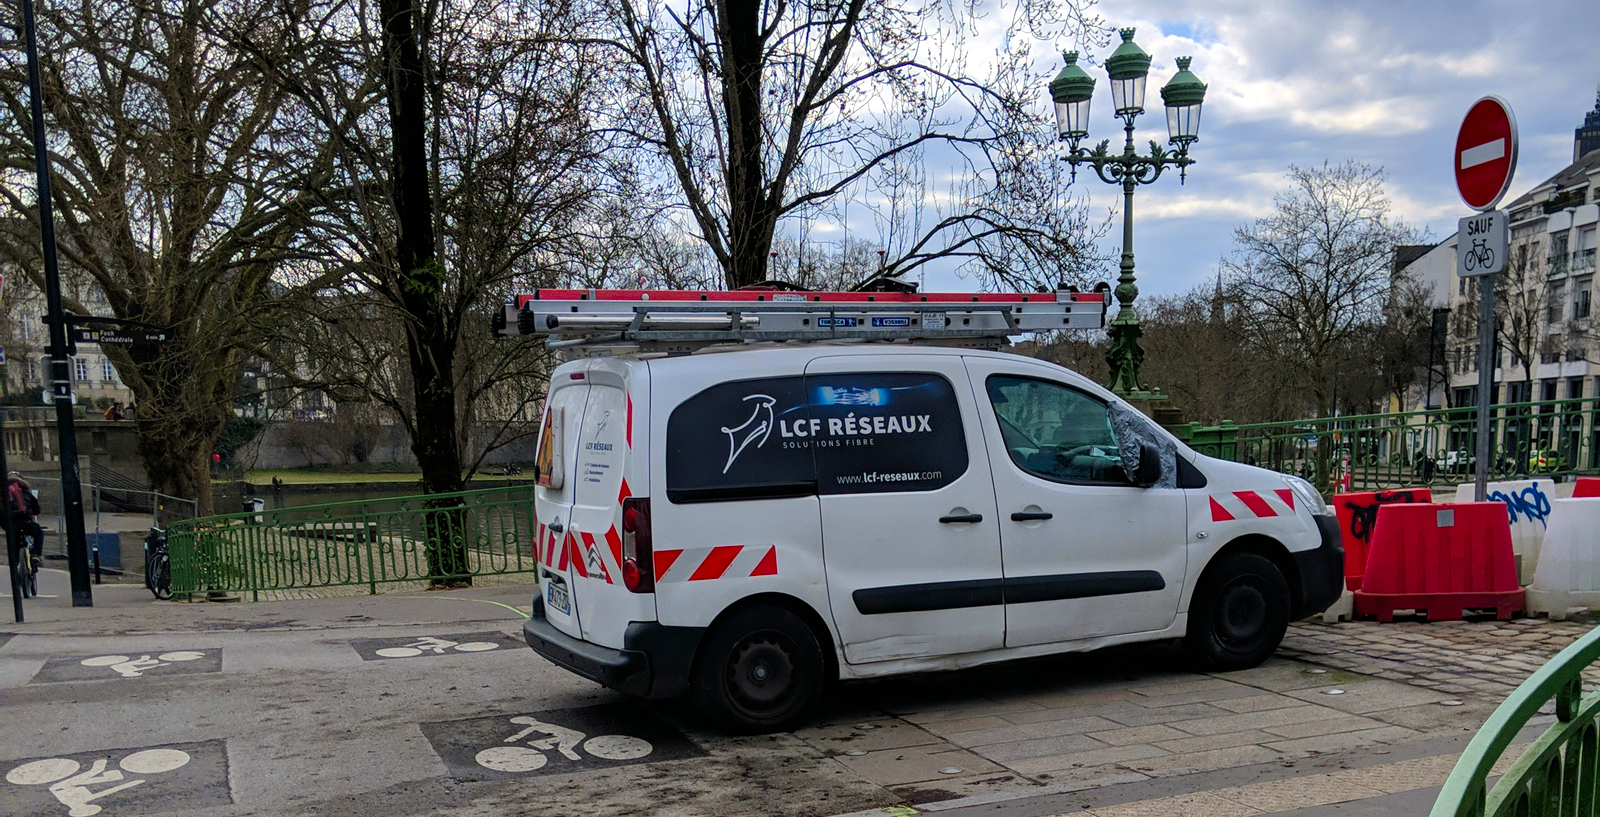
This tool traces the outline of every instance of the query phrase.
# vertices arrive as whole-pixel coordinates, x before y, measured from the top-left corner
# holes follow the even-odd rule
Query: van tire
[[[737,611],[715,626],[706,639],[694,672],[692,696],[703,713],[731,733],[751,734],[793,730],[806,720],[825,686],[826,659],[816,634],[800,617],[781,607],[753,606]]]
[[[1198,584],[1191,603],[1184,645],[1191,657],[1206,670],[1233,671],[1257,666],[1275,651],[1284,637],[1290,618],[1291,599],[1288,585],[1281,572],[1270,560],[1256,553],[1240,552],[1225,556],[1206,570]]]

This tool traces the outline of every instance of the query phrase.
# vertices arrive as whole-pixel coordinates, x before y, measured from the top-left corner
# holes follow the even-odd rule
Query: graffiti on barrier
[[[1519,517],[1538,522],[1542,527],[1547,526],[1547,518],[1552,509],[1551,500],[1538,482],[1533,482],[1520,489],[1513,489],[1508,492],[1497,489],[1488,493],[1487,501],[1503,503],[1507,507],[1510,523],[1514,525],[1519,522]]]
[[[1372,492],[1369,499],[1347,499],[1344,504],[1350,512],[1349,536],[1365,545],[1370,543],[1379,510],[1384,504],[1427,502],[1431,496],[1408,490]]]

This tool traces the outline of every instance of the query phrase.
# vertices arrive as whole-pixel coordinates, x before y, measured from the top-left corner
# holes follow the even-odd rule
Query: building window
[[[1554,284],[1548,287],[1547,295],[1546,316],[1547,323],[1555,323],[1563,319],[1564,306],[1563,302],[1565,291],[1565,285]]]
[[[26,380],[30,382],[36,382],[38,379],[38,362],[29,358],[26,363]]]
[[[75,365],[76,381],[89,381],[89,371],[88,360],[85,358],[75,358]]]
[[[1581,279],[1577,279],[1575,283],[1573,313],[1573,319],[1585,319],[1590,317],[1591,311],[1591,291],[1592,277],[1586,277]]]
[[[17,320],[18,328],[18,341],[25,343],[31,341],[31,333],[28,318],[24,317]]]
[[[1541,382],[1541,401],[1554,401],[1557,397],[1558,381],[1554,379],[1548,379]]]
[[[1582,377],[1572,377],[1568,379],[1568,390],[1567,399],[1577,399],[1583,397],[1583,391],[1584,381]]]
[[[113,363],[108,359],[102,359],[102,380],[107,383],[115,382],[115,373]]]

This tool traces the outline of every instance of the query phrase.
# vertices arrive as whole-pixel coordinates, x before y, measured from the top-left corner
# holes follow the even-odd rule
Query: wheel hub
[[[760,633],[748,636],[736,645],[728,665],[728,676],[730,696],[740,707],[755,716],[768,716],[782,711],[791,705],[795,687],[795,646],[779,633]]]
[[[1266,591],[1256,583],[1247,579],[1240,579],[1227,586],[1219,595],[1215,614],[1217,635],[1227,646],[1239,645],[1259,637],[1267,624],[1269,606]]]

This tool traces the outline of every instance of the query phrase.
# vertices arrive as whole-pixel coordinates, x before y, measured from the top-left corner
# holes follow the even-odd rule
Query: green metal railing
[[[380,584],[413,581],[459,581],[475,576],[535,572],[533,488],[518,486],[455,493],[385,498],[210,516],[175,523],[168,529],[174,595],[202,592],[251,592],[365,585],[374,594]]]
[[[1471,481],[1476,465],[1476,408],[1457,408],[1240,425],[1227,422],[1208,427],[1195,423],[1171,429],[1203,454],[1301,475],[1328,494],[1348,481],[1351,490],[1370,490]],[[1600,398],[1577,399],[1496,405],[1491,408],[1491,473],[1497,478],[1600,473]]]
[[[1431,817],[1552,817],[1556,815],[1594,815],[1600,812],[1597,785],[1600,775],[1600,722],[1600,691],[1582,695],[1582,672],[1600,657],[1600,628],[1574,642],[1520,685],[1493,713],[1468,746],[1445,783],[1431,811]],[[1498,761],[1520,731],[1553,697],[1557,720],[1526,748],[1491,788],[1486,783]]]

